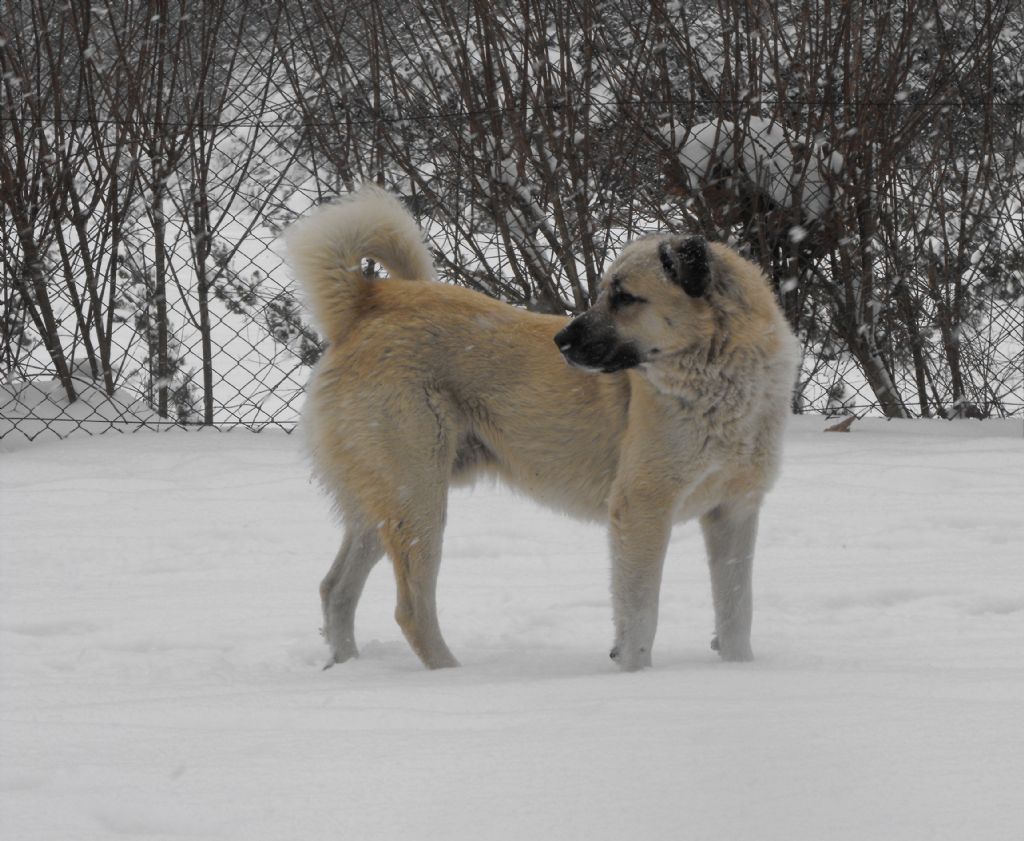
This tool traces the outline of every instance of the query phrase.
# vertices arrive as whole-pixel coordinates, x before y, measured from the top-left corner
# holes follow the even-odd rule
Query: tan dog
[[[354,612],[368,574],[385,551],[394,563],[398,591],[396,619],[417,655],[431,668],[457,665],[438,625],[435,595],[449,487],[489,471],[548,505],[582,517],[610,521],[615,642],[611,655],[625,670],[650,665],[663,562],[673,522],[700,517],[709,556],[716,628],[714,646],[725,660],[751,660],[751,569],[759,507],[776,474],[797,360],[797,345],[760,270],[727,248],[695,237],[654,236],[629,243],[606,272],[596,306],[572,322],[511,307],[464,288],[434,282],[431,261],[416,224],[397,199],[378,189],[366,188],[348,201],[319,210],[289,230],[288,247],[312,309],[330,345],[310,381],[304,417],[316,471],[338,505],[346,526],[345,540],[321,587],[325,633],[334,663],[355,657]],[[367,279],[360,269],[363,257],[387,266],[391,279]]]

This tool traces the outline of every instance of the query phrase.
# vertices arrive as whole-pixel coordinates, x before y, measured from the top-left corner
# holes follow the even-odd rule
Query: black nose
[[[574,320],[555,335],[554,341],[558,347],[563,353],[572,348],[575,343],[579,340],[581,330],[578,321]]]

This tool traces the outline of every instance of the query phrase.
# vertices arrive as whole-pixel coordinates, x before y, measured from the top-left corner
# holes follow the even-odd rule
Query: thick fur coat
[[[610,529],[615,640],[611,656],[626,670],[651,664],[662,566],[672,524],[699,517],[707,545],[715,610],[715,647],[725,660],[751,659],[751,567],[760,503],[777,475],[797,358],[797,345],[761,271],[728,248],[696,237],[653,236],[630,243],[606,270],[596,306],[574,321],[524,311],[462,288],[438,282],[420,232],[397,198],[376,188],[365,188],[347,201],[321,209],[289,229],[289,254],[316,320],[331,344],[310,381],[304,419],[316,472],[336,502],[345,522],[345,540],[321,587],[326,637],[334,664],[355,656],[354,613],[367,575],[385,552],[393,561],[398,586],[396,619],[416,653],[429,668],[456,665],[437,621],[436,586],[449,487],[489,472],[545,504],[581,517],[608,521]],[[367,257],[387,267],[389,279],[367,278],[360,263]]]

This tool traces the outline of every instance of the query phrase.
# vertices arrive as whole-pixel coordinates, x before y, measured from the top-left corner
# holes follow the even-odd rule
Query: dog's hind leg
[[[354,618],[357,605],[370,571],[385,552],[375,529],[354,522],[347,525],[344,541],[330,569],[320,585],[324,624],[323,633],[331,651],[331,658],[326,666],[343,662],[358,655],[354,634]]]
[[[442,495],[438,498],[436,486],[430,489],[435,498],[430,504],[406,509],[399,520],[387,521],[381,525],[381,536],[394,565],[397,589],[396,620],[414,651],[428,668],[434,669],[459,665],[441,635],[436,604],[436,589],[441,553],[446,506],[446,487],[441,487]]]
[[[711,645],[725,661],[748,661],[754,659],[750,641],[752,620],[752,567],[758,520],[758,506],[733,507],[727,504],[718,507],[700,519],[708,554],[715,616],[716,637]]]

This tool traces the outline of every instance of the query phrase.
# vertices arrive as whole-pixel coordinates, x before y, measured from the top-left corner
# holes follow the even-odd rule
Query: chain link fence
[[[369,179],[401,193],[427,232],[442,278],[523,306],[569,316],[591,304],[603,264],[630,238],[657,230],[691,230],[729,243],[763,267],[805,348],[794,407],[799,412],[893,416],[1003,417],[1024,415],[1024,81],[971,99],[971,69],[962,62],[957,91],[883,69],[860,80],[860,99],[729,88],[728,57],[712,48],[731,22],[655,4],[645,20],[619,10],[621,26],[580,25],[580,9],[544,3],[549,25],[531,30],[502,15],[483,17],[476,35],[455,51],[441,3],[425,3],[416,39],[405,38],[388,17],[364,11],[352,18],[271,1],[249,16],[228,4],[201,4],[188,15],[146,15],[131,4],[106,3],[88,27],[64,6],[36,0],[7,7],[1,44],[5,106],[0,116],[0,197],[3,273],[0,295],[0,437],[17,439],[151,428],[293,429],[300,414],[305,380],[324,347],[304,314],[284,258],[280,234],[292,219]],[[1004,18],[976,28],[994,43],[977,72],[1024,64]],[[774,38],[810,37],[810,23],[778,20]],[[138,60],[129,43],[160,45]],[[640,24],[658,29],[659,39],[639,40]],[[593,15],[612,15],[616,4],[593,4]]]

